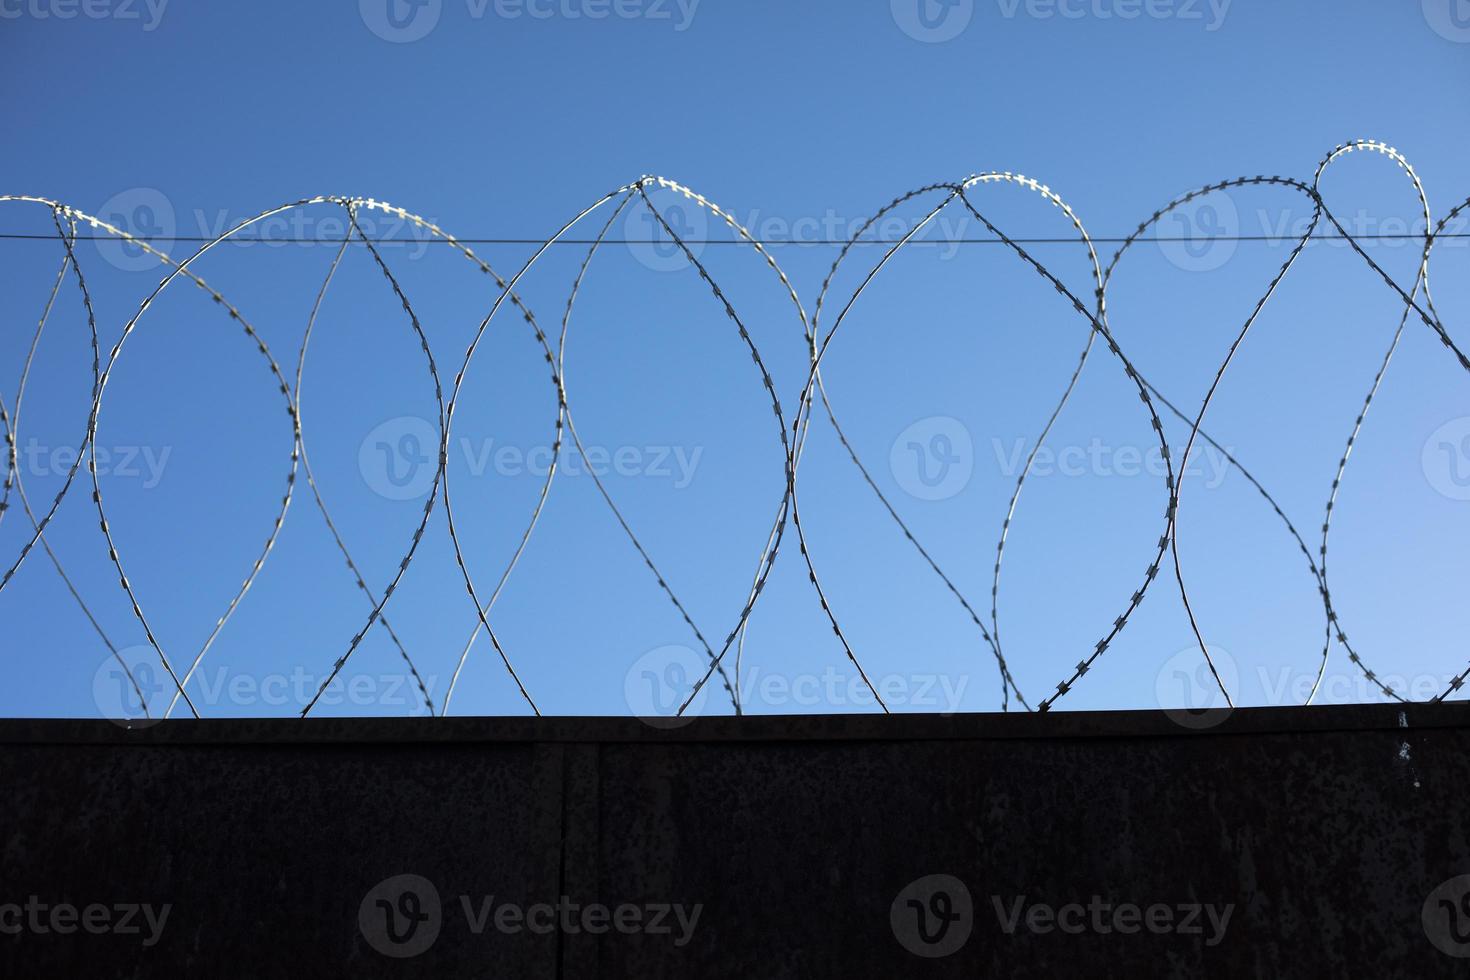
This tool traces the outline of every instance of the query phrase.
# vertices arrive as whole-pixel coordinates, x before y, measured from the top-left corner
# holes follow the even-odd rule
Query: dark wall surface
[[[105,721],[0,721],[0,976],[958,977],[1067,974],[1093,976],[1465,976],[1469,964],[1470,918],[1470,708],[1441,705],[1251,709],[1205,720],[1160,713],[705,719],[668,731],[635,720],[509,719],[169,722],[131,731]]]

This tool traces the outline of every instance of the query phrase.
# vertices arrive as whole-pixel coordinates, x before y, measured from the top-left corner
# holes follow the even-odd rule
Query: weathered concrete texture
[[[1243,710],[1201,732],[1182,727],[1162,713],[1019,716],[704,719],[668,732],[629,719],[173,722],[131,732],[106,722],[0,722],[0,976],[442,976],[775,977],[1078,975],[1452,976],[1470,967],[1435,947],[1420,915],[1437,886],[1470,870],[1470,708],[1447,706]],[[155,945],[140,934],[58,934],[48,916],[57,904],[172,906]],[[702,907],[691,931],[668,911],[659,932],[589,934],[586,905],[635,906],[644,929],[662,906]],[[557,902],[562,895],[579,906],[569,929],[495,928],[495,909]],[[437,938],[413,958],[390,958],[430,935],[428,896],[374,888],[405,873],[426,878],[440,899]],[[1431,927],[1452,949],[1458,927],[1470,953],[1470,908],[1431,902]],[[1169,906],[1169,930],[1148,928],[1149,906]],[[1118,905],[1138,905],[1145,920],[1118,919]],[[1070,931],[1057,927],[1037,905],[1054,908]],[[493,910],[482,933],[472,927],[484,908]],[[944,910],[962,917],[940,929]]]

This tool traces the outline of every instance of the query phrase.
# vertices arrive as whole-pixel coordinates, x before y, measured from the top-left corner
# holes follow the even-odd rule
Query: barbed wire
[[[742,246],[758,244],[765,248],[793,246],[804,247],[885,247],[895,244],[895,240],[879,238],[766,238],[702,239],[686,237],[682,241],[691,246]],[[1154,235],[1152,241],[1169,244],[1227,244],[1250,243],[1277,244],[1292,240],[1293,235],[1282,234]],[[240,245],[315,245],[332,244],[331,240],[295,236],[239,236],[233,240]],[[1002,238],[958,238],[920,239],[904,242],[905,246],[1006,245]],[[1361,232],[1353,236],[1358,242],[1388,242],[1421,241],[1426,237],[1423,232]],[[542,238],[482,237],[457,238],[458,245],[543,245]],[[567,238],[556,241],[557,246],[619,245],[626,246],[647,245],[645,240],[609,237],[600,240]],[[156,236],[138,236],[136,240],[162,244],[197,243],[213,241],[214,237],[191,235]],[[369,236],[376,245],[407,245],[416,247],[427,244],[448,245],[448,240]],[[1075,245],[1076,238],[1025,237],[1011,237],[1012,243],[1026,245]],[[0,233],[0,241],[61,241],[59,234]],[[1092,236],[1093,244],[1121,244],[1130,240],[1130,235]],[[1470,232],[1439,232],[1436,240],[1470,240]],[[1346,236],[1317,234],[1310,239],[1314,242],[1346,242]],[[73,240],[84,242],[109,242],[109,236],[82,235]]]
[[[1383,142],[1355,139],[1328,152],[1309,182],[1281,176],[1240,177],[1205,186],[1170,201],[1121,238],[1093,238],[1073,208],[1054,190],[1028,176],[996,171],[924,186],[896,197],[852,230],[823,279],[810,316],[770,246],[728,211],[681,183],[648,175],[608,193],[574,216],[505,279],[468,246],[485,241],[458,238],[410,211],[369,198],[317,196],[269,209],[202,243],[180,262],[143,237],[53,199],[20,195],[0,196],[0,202],[48,208],[56,234],[0,236],[61,242],[64,254],[27,349],[12,408],[0,394],[0,428],[7,458],[0,493],[0,523],[18,499],[31,527],[18,556],[0,575],[1,594],[38,545],[123,674],[147,717],[158,709],[47,539],[47,531],[85,464],[108,560],[151,651],[172,684],[163,718],[180,704],[200,717],[189,689],[203,662],[258,580],[283,532],[300,473],[358,592],[369,602],[369,614],[300,712],[310,714],[375,627],[381,624],[431,715],[437,710],[421,671],[385,612],[417,555],[441,498],[450,544],[476,618],[437,713],[447,715],[472,650],[483,633],[530,711],[541,713],[490,619],[542,520],[569,438],[606,507],[704,654],[707,666],[685,691],[675,714],[684,715],[715,675],[740,715],[742,663],[753,615],[791,528],[817,603],[844,655],[880,710],[889,711],[840,619],[839,601],[819,573],[798,493],[801,464],[819,405],[847,457],[907,541],[969,616],[998,670],[1002,711],[1014,700],[1027,710],[1049,711],[1091,672],[1141,606],[1167,558],[1200,655],[1227,705],[1233,696],[1207,645],[1179,545],[1185,470],[1198,444],[1208,445],[1247,480],[1276,515],[1304,558],[1323,607],[1324,639],[1307,704],[1316,698],[1336,643],[1366,680],[1388,699],[1406,701],[1351,643],[1331,594],[1328,559],[1333,519],[1354,447],[1412,319],[1421,320],[1468,373],[1470,360],[1450,336],[1434,304],[1428,270],[1435,245],[1470,206],[1468,199],[1435,223],[1424,186],[1404,155]],[[1022,463],[1000,519],[986,620],[888,497],[841,424],[821,371],[837,333],[892,259],[951,207],[960,209],[1003,246],[1054,290],[1087,329],[1074,366]],[[574,420],[566,377],[568,338],[578,296],[600,250],[619,241],[610,232],[629,210],[641,212],[705,286],[736,332],[769,399],[779,444],[782,490],[738,615],[719,643],[700,627],[594,466]],[[284,493],[273,508],[269,530],[248,571],[201,645],[185,660],[169,656],[128,576],[108,515],[96,454],[105,393],[127,343],[158,298],[178,278],[201,288],[254,346],[285,404],[291,439]],[[1100,339],[1141,404],[1159,444],[1164,502],[1162,526],[1145,571],[1101,636],[1046,696],[1029,701],[1014,676],[1001,637],[1001,598],[1005,552],[1035,462],[1072,398]],[[1311,241],[1345,241],[1404,306],[1352,426],[1331,483],[1315,554],[1276,497],[1205,428],[1208,413],[1238,353]],[[309,343],[344,255],[351,246],[365,249],[401,308],[421,352],[437,405],[437,451],[432,482],[412,536],[384,587],[377,589],[351,551],[311,467],[303,436],[302,394]],[[1109,326],[1107,294],[1124,256],[1168,216],[1209,196],[1262,185],[1302,194],[1313,211],[1301,234],[1280,237],[1292,247],[1235,336],[1196,409],[1185,411],[1142,375]],[[455,417],[474,359],[493,320],[508,304],[527,324],[549,373],[556,402],[551,458],[528,520],[492,589],[481,593],[456,517],[448,457]],[[254,325],[191,267],[225,242],[264,240],[242,232],[289,211],[322,206],[343,208],[348,222],[306,319],[294,371],[289,379]],[[67,277],[75,282],[88,325],[92,354],[92,396],[83,442],[51,504],[38,513],[27,495],[17,453],[23,401],[37,350]],[[395,241],[372,237],[358,221],[364,209],[394,216],[459,253],[493,282],[489,311],[478,324],[447,392],[423,322],[378,246]],[[649,191],[670,194],[716,218],[774,274],[797,315],[807,353],[806,379],[796,400],[783,403],[768,363],[739,312],[692,246],[700,240],[682,236]],[[1341,158],[1355,152],[1371,152],[1389,159],[1410,178],[1424,218],[1423,235],[1351,235],[1322,197],[1322,179]],[[165,271],[103,359],[93,299],[74,246],[81,240],[121,241],[150,255]],[[1088,256],[1092,281],[1088,300],[1027,250],[1027,244],[1067,242],[1062,238],[1011,238],[976,205],[978,190],[1016,186],[1062,212]],[[553,342],[517,290],[522,280],[554,246],[587,246],[566,298],[559,333]],[[1385,237],[1423,242],[1415,279],[1402,287],[1362,246]],[[935,195],[940,198],[899,240],[865,237],[898,208]],[[879,244],[885,250],[837,306],[833,286],[858,247]],[[1182,452],[1174,454],[1159,408],[1190,428]],[[607,207],[607,216],[591,239],[572,237],[581,223]],[[1468,663],[1433,700],[1443,700],[1461,689],[1470,674]],[[1119,245],[1104,267],[1095,248],[1104,241]],[[837,309],[830,326],[821,326],[827,307]],[[724,661],[733,650],[733,678]]]

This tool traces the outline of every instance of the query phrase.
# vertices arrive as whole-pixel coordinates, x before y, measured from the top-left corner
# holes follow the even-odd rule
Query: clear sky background
[[[542,240],[604,194],[647,173],[676,179],[717,202],[767,240],[810,313],[843,237],[895,196],[992,169],[1027,174],[1058,192],[1097,238],[1123,236],[1177,195],[1232,177],[1279,174],[1307,180],[1330,148],[1352,139],[1386,140],[1415,164],[1437,219],[1469,195],[1470,5],[1461,0],[1057,0],[800,0],[457,0],[220,4],[0,0],[0,76],[6,137],[0,193],[50,197],[168,242],[173,255],[270,207],[319,194],[367,196],[406,208],[465,238]],[[954,243],[990,234],[954,204],[877,276],[843,323],[822,368],[839,420],[882,491],[987,622],[995,547],[1017,472],[1083,351],[1088,324],[1005,246]],[[734,626],[785,482],[776,422],[749,353],[700,279],[633,209],[591,265],[569,332],[566,372],[577,431],[607,458],[607,487],[701,630],[717,646]],[[181,668],[199,651],[269,534],[291,460],[284,399],[241,330],[198,290],[176,282],[141,320],[113,371],[98,429],[102,490],[121,557],[162,647]],[[1470,408],[1465,374],[1418,319],[1409,325],[1353,455],[1335,512],[1329,578],[1342,624],[1374,671],[1421,698],[1438,693],[1468,660],[1463,577],[1470,516]],[[1048,697],[1123,610],[1156,551],[1166,496],[1149,419],[1116,360],[1098,347],[1039,459],[1011,529],[998,605],[1003,646],[1027,701]],[[667,710],[700,662],[697,644],[574,457],[490,619],[526,686],[546,714],[640,714]],[[1249,335],[1203,427],[1268,487],[1315,551],[1337,461],[1403,308],[1356,253],[1325,241],[1309,247]],[[412,438],[434,430],[434,390],[407,317],[366,249],[350,248],[318,318],[301,393],[307,451],[335,521],[370,585],[381,590],[407,549],[428,491]],[[999,710],[996,662],[973,623],[888,516],[819,413],[801,466],[800,503],[814,562],[853,650],[898,711]],[[1242,187],[1181,212],[1124,257],[1107,295],[1113,332],[1143,375],[1190,412],[1312,212],[1304,196],[1281,187]],[[1308,566],[1278,517],[1217,453],[1200,453],[1185,481],[1179,543],[1195,612],[1240,705],[1299,702],[1316,675],[1325,618]],[[264,572],[205,657],[190,691],[204,715],[292,715],[365,625],[368,609],[302,482]],[[530,328],[510,309],[494,318],[465,382],[448,457],[457,528],[482,595],[491,592],[535,505],[556,416],[556,397]],[[0,714],[93,716],[135,711],[100,635],[39,550],[0,593]],[[875,711],[824,616],[790,531],[751,624],[740,676],[747,711]],[[318,204],[246,233],[307,243],[220,246],[195,267],[256,326],[288,374],[342,229],[342,208]],[[19,424],[20,475],[42,510],[61,486],[90,409],[90,348],[79,290],[67,279],[37,351]],[[1058,710],[1210,704],[1188,620],[1167,566],[1120,638]],[[446,390],[499,291],[462,256],[375,212],[370,230],[425,328]],[[440,705],[475,620],[439,506],[387,616]],[[106,636],[166,704],[162,670],[116,581],[83,473],[46,537]],[[745,246],[712,243],[698,252],[750,330],[790,420],[809,368],[801,323],[774,273]],[[58,241],[0,239],[0,395],[12,410],[25,355],[64,254]],[[1327,171],[1322,194],[1350,231],[1392,235],[1424,230],[1412,183],[1385,155],[1351,154]],[[105,354],[162,276],[157,262],[112,242],[79,246]],[[318,713],[421,713],[395,645],[375,627]],[[1072,239],[1072,225],[1034,193],[1006,184],[972,191],[976,206],[1011,237]],[[472,648],[452,712],[508,715],[530,711],[483,637]],[[1457,343],[1468,344],[1470,237],[1441,243],[1431,263],[1435,301]],[[525,277],[521,295],[554,335],[585,247],[557,247]],[[1079,296],[1093,291],[1085,249],[1068,243],[1026,246]],[[844,262],[822,312],[826,326],[884,252],[865,244]],[[1336,646],[1319,701],[1381,699]],[[1391,276],[1411,285],[1423,243],[1389,238],[1366,246]],[[696,239],[731,236],[667,190],[652,199]],[[45,207],[0,203],[0,233],[54,233]],[[0,527],[0,568],[8,568],[31,530],[17,497]],[[508,277],[535,247],[497,243],[475,251]],[[906,203],[877,235],[901,238],[940,196]],[[591,239],[612,211],[605,207],[572,233]],[[699,710],[733,710],[716,687]],[[1176,450],[1189,428],[1165,419]],[[1209,243],[1215,233],[1267,240]]]

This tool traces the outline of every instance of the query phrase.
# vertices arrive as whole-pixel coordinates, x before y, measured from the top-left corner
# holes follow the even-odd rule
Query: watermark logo
[[[1009,937],[1023,931],[1035,935],[1134,935],[1143,934],[1200,937],[1207,948],[1217,947],[1224,940],[1235,909],[1235,903],[1218,904],[1193,902],[1174,904],[1156,902],[1145,906],[1135,902],[1115,902],[1095,893],[1088,902],[1074,901],[1059,905],[1030,901],[1027,896],[989,896],[1002,932]]]
[[[1043,444],[1028,452],[1030,444],[1025,438],[1013,440],[1008,446],[1001,438],[992,438],[991,445],[999,474],[1006,479],[1015,479],[1024,472],[1038,478],[1136,478],[1146,476],[1163,480],[1171,471],[1180,479],[1199,479],[1203,488],[1213,490],[1222,485],[1231,468],[1231,453],[1209,444],[1196,445],[1182,468],[1177,462],[1183,457],[1183,447],[1171,449],[1166,460],[1164,448],[1156,443],[1145,447],[1126,445],[1113,446],[1094,436],[1086,446],[1074,443],[1058,447]]]
[[[160,191],[154,188],[138,187],[120,192],[107,200],[96,212],[97,217],[130,235],[142,239],[161,252],[170,252],[177,229],[175,212],[171,201]],[[138,245],[109,234],[96,240],[97,251],[106,262],[125,273],[152,270],[160,267],[160,260]]]
[[[208,241],[223,239],[220,244],[239,249],[261,248],[265,249],[339,247],[345,238],[360,241],[345,209],[335,206],[293,207],[262,218],[233,213],[228,209],[192,209],[191,216],[195,234]],[[428,226],[436,223],[429,217],[414,218],[361,205],[355,213],[357,229],[378,248],[389,246],[402,249],[396,253],[415,261],[427,254],[433,242],[442,241]],[[248,225],[242,228],[241,217],[248,217]]]
[[[704,904],[660,903],[607,905],[603,903],[581,903],[563,895],[555,902],[539,902],[529,905],[500,901],[493,895],[474,896],[460,895],[460,902],[467,928],[476,936],[483,935],[492,925],[497,934],[512,935],[525,933],[542,936],[559,933],[569,935],[587,934],[600,935],[615,931],[623,935],[641,934],[669,938],[675,948],[682,948],[691,941],[704,910]]]
[[[677,34],[690,30],[702,0],[463,0],[464,14],[472,22],[484,21],[490,15],[498,20],[567,21],[641,20],[669,24]],[[423,39],[438,26],[444,0],[358,0],[361,19],[373,34],[392,43],[409,43]]]
[[[657,729],[680,728],[702,713],[712,690],[721,698],[733,690],[735,699],[747,712],[753,706],[778,711],[801,709],[807,713],[871,710],[880,698],[891,708],[902,707],[947,716],[960,712],[971,676],[931,673],[891,674],[865,679],[859,672],[845,673],[829,665],[820,672],[784,673],[750,665],[735,676],[733,654],[723,658],[724,672],[710,673],[708,658],[681,644],[654,649],[639,659],[625,675],[625,700],[633,714]],[[701,678],[711,674],[682,716],[676,714]]]
[[[968,486],[974,471],[974,450],[972,437],[963,423],[951,417],[936,416],[919,420],[901,432],[893,442],[890,453],[890,469],[899,486],[913,497],[927,501],[939,501],[949,499],[959,494]]]
[[[410,43],[423,39],[437,26],[442,12],[442,0],[359,0],[359,11],[363,22],[374,35],[391,43]]]
[[[1224,24],[1233,0],[1124,0],[996,0],[1004,19],[1013,19],[1023,12],[1031,19],[1048,20],[1059,18],[1066,20],[1111,20],[1134,21],[1142,18],[1203,24],[1205,32],[1212,33],[1219,30]]]
[[[949,956],[963,948],[969,939],[974,926],[974,909],[972,897],[964,882],[950,875],[939,874],[923,877],[911,883],[898,893],[890,906],[890,926],[895,937],[902,946],[914,955],[931,959]]]
[[[492,475],[503,479],[547,479],[554,470],[559,479],[635,479],[657,481],[681,492],[694,483],[704,455],[704,447],[662,444],[619,445],[615,446],[593,444],[563,445],[559,451],[547,443],[527,448],[490,437],[463,436],[452,439],[446,458],[452,462],[456,474],[463,471],[474,480]],[[407,415],[383,423],[368,433],[359,446],[359,470],[369,488],[389,500],[420,499],[433,488],[440,434],[430,421]]]
[[[689,201],[680,201],[659,209],[662,221],[640,200],[630,202],[623,219],[623,235],[629,249],[639,264],[655,272],[677,271],[690,267],[689,255],[697,259],[702,255],[709,230],[708,214],[704,208]],[[683,242],[683,246],[668,235],[670,230]]]
[[[465,0],[471,18],[482,18],[487,7],[492,7],[497,17],[508,20],[515,20],[524,17],[540,21],[556,19],[574,21],[583,19],[597,21],[613,18],[624,20],[642,20],[672,24],[675,33],[683,33],[691,27],[702,0]]]
[[[1359,704],[1381,700],[1385,689],[1411,702],[1429,701],[1456,687],[1456,674],[1452,672],[1408,674],[1380,674],[1361,663],[1352,667],[1327,672],[1319,677],[1317,669],[1304,670],[1290,666],[1281,666],[1275,669],[1262,665],[1257,667],[1255,680],[1267,705],[1302,705],[1312,698],[1319,704]]]
[[[1421,461],[1423,472],[1431,487],[1444,497],[1459,501],[1470,501],[1470,417],[1463,417],[1448,422],[1432,433],[1423,446]]]
[[[683,645],[668,645],[650,651],[638,659],[626,673],[624,687],[625,701],[635,717],[656,728],[673,729],[685,726],[701,714],[707,701],[710,685],[719,683],[714,677],[703,686],[682,715],[677,712],[708,669],[708,660]]]
[[[148,645],[120,649],[116,656],[108,655],[94,673],[92,688],[94,703],[102,717],[128,729],[140,729],[158,723],[167,707],[170,693],[175,690],[162,668],[154,663],[155,651]],[[125,669],[124,663],[134,665]]]
[[[1032,900],[1028,895],[988,895],[1000,936],[1014,936],[1018,934],[1078,936],[1089,934],[1104,936],[1149,934],[1199,937],[1208,949],[1219,945],[1225,938],[1235,910],[1235,903],[1182,903],[1117,901],[1099,894],[1061,904]],[[966,883],[951,875],[941,874],[921,878],[902,889],[890,907],[890,927],[901,945],[915,955],[934,959],[951,955],[965,946],[975,926],[975,907]],[[1470,884],[1470,875],[1454,881],[1465,883],[1457,894],[1464,895]],[[1448,886],[1456,883],[1451,881],[1431,896],[1431,901]],[[1465,899],[1465,912],[1470,915],[1470,899]]]
[[[896,24],[907,36],[923,43],[942,43],[955,39],[969,27],[974,15],[975,0],[890,0],[891,13]]]
[[[1432,891],[1426,899],[1421,912],[1421,920],[1425,933],[1433,945],[1448,956],[1459,958],[1470,958],[1470,875],[1460,875],[1444,882]]]
[[[876,675],[866,680],[859,672],[842,672],[829,664],[820,674],[808,672],[793,674],[765,671],[759,666],[748,667],[740,674],[738,690],[740,704],[748,706],[753,704],[772,709],[802,708],[811,713],[836,710],[865,711],[875,707],[879,698],[891,708],[904,707],[927,713],[949,716],[959,712],[971,678],[968,674],[917,673]]]
[[[0,0],[0,20],[15,20],[25,18],[40,20],[72,20],[79,16],[94,20],[139,21],[145,33],[154,31],[161,22],[170,0]]]
[[[1240,216],[1233,200],[1226,192],[1215,192],[1197,197],[1171,211],[1153,225],[1154,235],[1165,258],[1176,267],[1187,272],[1207,272],[1219,269],[1233,257],[1237,249],[1240,230]]]
[[[1470,43],[1470,0],[1422,0],[1423,13],[1430,27],[1443,38],[1458,43]]]
[[[190,702],[198,709],[248,709],[257,714],[300,708],[315,697],[320,708],[346,706],[358,714],[383,712],[418,715],[427,712],[440,678],[435,673],[421,676],[408,672],[322,674],[298,665],[289,670],[255,674],[225,664],[198,668],[188,679]],[[157,723],[174,703],[179,690],[150,645],[128,647],[104,658],[93,677],[93,698],[100,715],[132,730]]]
[[[157,447],[134,445],[123,445],[108,447],[93,445],[91,449],[92,464],[97,475],[125,479],[139,480],[143,490],[152,490],[161,484],[172,453],[172,446]],[[74,446],[50,446],[32,437],[17,452],[20,471],[28,477],[65,477],[84,459],[84,454]]]
[[[437,470],[439,430],[424,419],[413,416],[403,416],[386,421],[368,433],[360,445],[358,459],[360,472],[368,487],[377,494],[390,500],[403,501],[422,499],[432,489]]]
[[[493,894],[458,894],[459,917],[445,912],[435,884],[418,875],[404,874],[381,881],[366,894],[357,912],[360,933],[375,950],[390,958],[407,959],[421,955],[434,945],[444,925],[465,929],[471,936],[528,934],[536,936],[620,933],[667,937],[679,949],[691,942],[704,910],[704,904],[658,903],[608,905],[600,902],[582,903],[562,894],[556,901],[525,904],[504,900]]]
[[[92,936],[111,935],[138,938],[144,948],[151,948],[159,942],[173,908],[172,904],[153,905],[149,903],[94,903],[78,906],[69,902],[52,903],[43,901],[38,895],[29,895],[25,903],[13,902],[0,903],[0,936],[40,935],[71,935],[81,932]]]
[[[1198,646],[1191,646],[1170,657],[1157,674],[1155,691],[1157,703],[1171,720],[1185,728],[1201,730],[1217,726],[1225,721],[1233,710]],[[1239,674],[1236,662],[1225,650],[1207,645],[1210,659],[1226,688],[1233,692],[1239,691]]]
[[[404,874],[387,879],[374,886],[364,897],[358,910],[358,922],[361,933],[371,947],[385,956],[400,959],[416,957],[429,950],[438,938],[442,923],[440,895],[434,884],[420,875]]]

